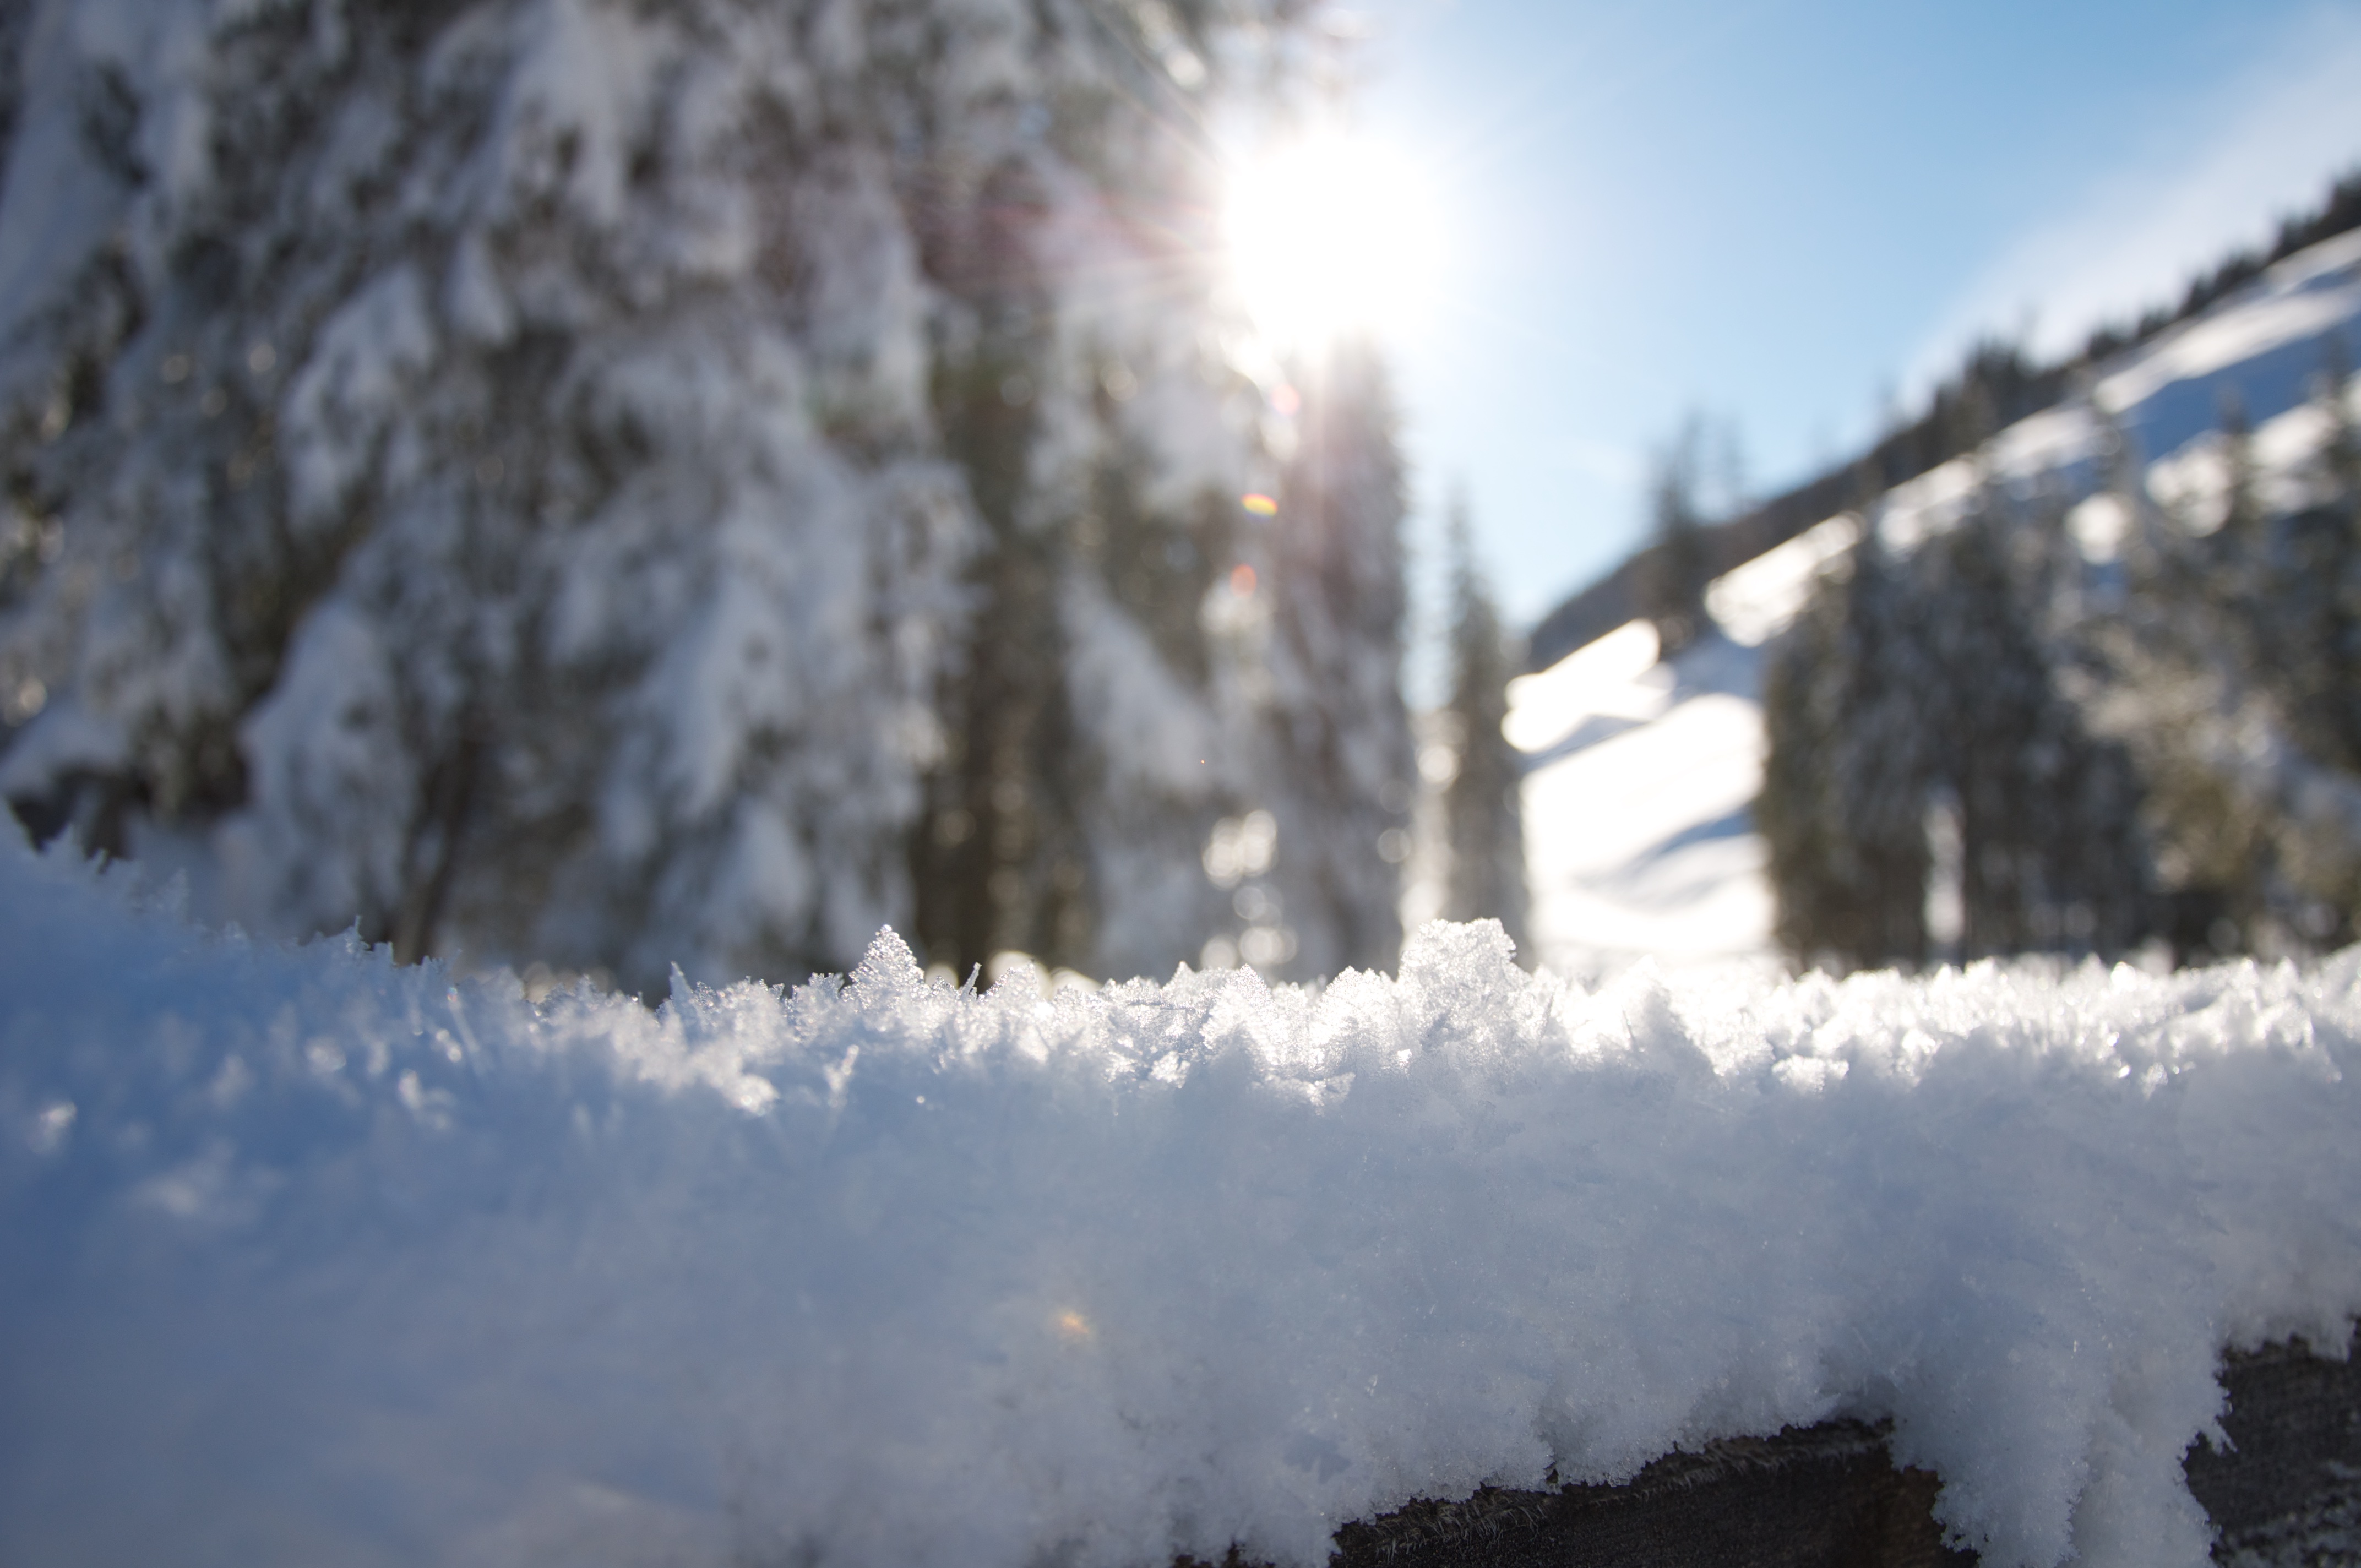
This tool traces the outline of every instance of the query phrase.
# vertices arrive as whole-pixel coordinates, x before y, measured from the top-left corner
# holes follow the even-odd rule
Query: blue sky
[[[1356,53],[1358,128],[1425,161],[1447,247],[1433,299],[1405,311],[1389,332],[1418,494],[1417,547],[1433,562],[1442,498],[1457,486],[1469,497],[1484,561],[1511,618],[1523,625],[1620,558],[1642,533],[1645,464],[1693,408],[1736,425],[1752,488],[1773,490],[1848,452],[1979,329],[2026,330],[2049,345],[2167,297],[2229,246],[2266,239],[2279,215],[2313,202],[2333,174],[2361,164],[2361,5],[2098,0],[2081,4],[1543,4],[1527,0],[1372,0]]]

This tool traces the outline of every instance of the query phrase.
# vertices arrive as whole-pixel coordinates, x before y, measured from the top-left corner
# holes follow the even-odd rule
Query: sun
[[[1229,181],[1224,227],[1232,279],[1258,332],[1278,349],[1315,349],[1344,331],[1378,331],[1422,307],[1431,290],[1440,227],[1422,167],[1374,142],[1334,134],[1306,137],[1236,170]]]

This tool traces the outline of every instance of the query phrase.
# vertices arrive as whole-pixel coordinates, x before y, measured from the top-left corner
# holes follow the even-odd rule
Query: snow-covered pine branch
[[[188,870],[201,907],[278,933],[359,927],[407,957],[462,950],[660,985],[671,962],[709,981],[845,968],[889,921],[959,970],[1009,947],[1097,973],[1169,967],[1234,915],[1196,861],[1219,824],[1266,807],[1301,770],[1269,737],[1305,718],[1303,681],[1266,678],[1268,602],[1228,619],[1235,569],[1268,554],[1237,497],[1282,487],[1279,372],[1244,351],[1213,267],[1213,124],[1283,103],[1301,7],[976,0],[630,5],[619,1],[49,0],[5,11],[0,76],[17,82],[0,214],[0,793],[38,832]],[[1324,656],[1374,679],[1314,784],[1366,795],[1400,749],[1398,497],[1379,483],[1340,514],[1380,605]],[[1390,957],[1391,918],[1306,897],[1292,913],[1306,956]],[[1291,821],[1281,858],[1318,881],[1334,848]],[[1357,817],[1345,886],[1390,876]]]

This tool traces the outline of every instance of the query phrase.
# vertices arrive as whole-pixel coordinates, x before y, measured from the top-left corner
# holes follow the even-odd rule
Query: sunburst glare
[[[1330,133],[1298,141],[1234,172],[1224,210],[1224,234],[1234,281],[1258,331],[1278,348],[1313,348],[1342,331],[1382,328],[1422,309],[1432,294],[1441,228],[1423,170],[1416,162],[1373,142]]]

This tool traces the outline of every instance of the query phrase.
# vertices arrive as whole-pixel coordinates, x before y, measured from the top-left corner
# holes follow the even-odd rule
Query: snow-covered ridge
[[[2326,340],[2342,334],[2347,345],[2342,362],[2350,365],[2355,320],[2361,317],[2361,231],[2322,242],[2274,266],[2243,290],[2111,363],[2085,397],[2027,417],[1996,434],[1982,451],[1952,460],[1890,491],[1881,503],[1882,526],[1889,543],[1905,549],[1956,522],[1987,476],[2025,494],[2044,490],[2079,499],[2108,486],[2111,444],[2120,437],[2146,465],[2147,482],[2160,501],[2180,499],[2190,482],[2184,471],[2215,448],[2227,400],[2256,423],[2256,459],[2275,505],[2302,505],[2301,478],[2328,424],[2316,400],[2318,378],[2337,361]]]
[[[1494,928],[1428,927],[1394,978],[1349,972],[1318,989],[1270,988],[1244,970],[1057,993],[1018,975],[982,995],[929,985],[889,934],[847,982],[679,989],[661,1009],[583,990],[533,1005],[505,974],[465,981],[332,942],[294,950],[206,935],[70,859],[4,844],[0,872],[0,1559],[200,1563],[827,1563],[1151,1564],[1227,1546],[1318,1563],[1338,1522],[1480,1483],[1622,1477],[1672,1446],[1841,1415],[1893,1418],[1896,1458],[1942,1475],[1941,1518],[1996,1563],[2200,1563],[2207,1538],[2179,1460],[2218,1413],[2217,1351],[2297,1332],[2336,1344],[2361,1301],[2361,952],[2308,970],[1976,971],[1681,988],[1643,968],[1598,993],[1517,970]]]
[[[1789,627],[1824,572],[1839,566],[1860,533],[1858,516],[1836,515],[1715,580],[1705,600],[1721,632],[1673,664],[1653,664],[1653,630],[1636,620],[1511,686],[1509,739],[1529,756],[1524,798],[1534,938],[1543,959],[1570,970],[1610,972],[1650,954],[1669,969],[1771,961],[1773,904],[1747,810],[1761,788],[1763,749],[1757,651]],[[2361,232],[2327,239],[2278,263],[2246,287],[2109,363],[2085,396],[2016,422],[1983,445],[1889,490],[1875,508],[1883,541],[1902,553],[1956,526],[1989,482],[2018,500],[2067,509],[2067,530],[2094,571],[2111,567],[2131,519],[2114,490],[2119,455],[2137,459],[2148,495],[2180,525],[2202,533],[2219,524],[2229,483],[2219,426],[2230,398],[2255,425],[2246,458],[2265,507],[2290,511],[2319,501],[2319,461],[2332,425],[2316,381],[2336,360],[2327,339],[2341,332],[2348,365],[2361,347]],[[2361,381],[2345,394],[2361,410]]]

